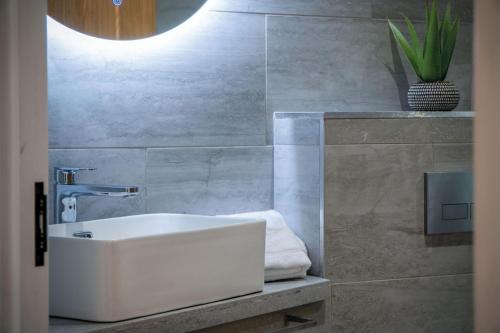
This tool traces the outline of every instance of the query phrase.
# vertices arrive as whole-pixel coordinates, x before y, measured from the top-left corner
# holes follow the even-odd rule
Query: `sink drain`
[[[73,233],[73,237],[84,238],[93,238],[93,233],[90,231],[82,231],[78,232],[75,232]]]

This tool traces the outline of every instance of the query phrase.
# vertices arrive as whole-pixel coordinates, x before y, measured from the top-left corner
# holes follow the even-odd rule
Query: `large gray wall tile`
[[[330,119],[325,121],[325,141],[327,145],[363,144],[378,143],[423,143],[430,142],[429,129],[431,120],[423,118],[417,118],[413,119]]]
[[[436,143],[471,143],[473,138],[473,119],[467,118],[456,118],[450,119],[443,118],[439,119],[437,118],[431,120],[431,126],[430,130],[431,142]]]
[[[438,171],[454,171],[473,170],[473,144],[469,144],[437,144],[433,145],[433,170]]]
[[[268,119],[272,119],[272,112],[283,111],[379,111],[404,110],[408,108],[406,96],[409,84],[417,81],[416,77],[392,40],[386,21],[378,20],[339,18],[268,16],[267,21],[268,78],[267,97]],[[457,110],[470,110],[472,31],[471,24],[464,24],[461,29],[459,40],[450,71],[449,79],[455,82],[461,91],[462,98]],[[422,31],[423,23],[418,23],[417,28]]]
[[[323,275],[322,241],[323,237],[321,197],[321,184],[322,180],[320,170],[321,156],[322,152],[319,145],[276,145],[274,149],[274,208],[282,214],[289,225],[294,231],[306,244],[312,264],[310,273],[317,275]]]
[[[265,54],[264,17],[257,15],[209,12],[202,13],[203,17],[190,22],[188,28],[151,39],[150,44],[144,41],[123,43],[101,42],[74,34],[61,33],[56,23],[49,21],[48,30],[49,112],[49,139],[51,148],[74,147],[135,147],[261,145],[265,144]]]
[[[392,18],[401,18],[402,13],[412,19],[425,20],[425,1],[405,0],[372,0],[373,17],[381,19]],[[473,0],[452,0],[451,2],[453,10],[461,16],[462,20],[470,22],[472,21],[473,13]],[[448,1],[438,1],[439,9],[441,14],[443,13]]]
[[[433,154],[432,145],[408,145],[404,144],[386,145],[367,145],[326,146],[325,170],[325,261],[327,276],[335,282],[358,281],[443,274],[470,273],[472,269],[471,246],[462,242],[445,246],[438,246],[424,235],[423,188],[424,172],[433,170]],[[446,238],[439,243],[446,244]]]
[[[152,213],[157,212],[207,214],[221,214],[270,209],[272,205],[272,147],[235,147],[233,148],[189,148],[149,149],[147,159],[147,170],[148,212]]]
[[[268,78],[268,111],[350,111],[386,109],[395,109],[398,104],[398,93],[393,81],[382,60],[387,59],[386,64],[390,65],[390,47],[383,48],[384,41],[388,36],[385,25],[369,20],[308,17],[285,17],[271,16],[267,18]],[[372,90],[362,88],[364,80],[372,84]],[[377,78],[376,83],[369,78]]]
[[[463,143],[472,142],[472,136],[473,118],[441,118],[421,117],[423,118],[395,119],[386,118],[376,119],[327,119],[325,122],[325,141],[327,145],[363,144],[384,143],[390,144],[413,143]]]
[[[348,1],[340,0],[310,0],[306,1],[302,0],[236,0],[210,0],[209,9],[214,10],[244,12],[271,14],[294,15],[340,16],[353,17],[370,17],[371,13],[371,0],[365,0]]]
[[[464,333],[473,331],[473,320],[472,279],[471,275],[456,275],[397,280],[368,282],[364,283],[340,284],[332,286],[333,331],[345,333],[402,333],[438,333]]]
[[[81,172],[80,182],[90,184],[117,185],[134,185],[139,186],[139,196],[130,198],[104,197],[79,197],[77,205],[78,221],[141,214],[145,213],[145,170],[145,158],[146,154],[144,149],[49,149],[49,177],[51,185],[49,189],[49,201],[51,222],[53,218],[52,213],[54,191],[53,184],[54,180],[53,173],[54,167],[87,167],[98,168],[94,172]]]

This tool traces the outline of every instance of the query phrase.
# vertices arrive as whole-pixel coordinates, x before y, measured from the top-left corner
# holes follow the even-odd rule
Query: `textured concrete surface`
[[[152,213],[162,212],[179,213],[206,214],[212,215],[243,212],[269,209],[272,205],[272,147],[256,147],[197,148],[147,149],[147,187],[148,193],[147,212]]]
[[[333,332],[352,333],[356,332],[371,333],[437,333],[466,333],[473,332],[473,305],[472,275],[441,276],[342,284],[333,284],[332,289],[333,315]]]

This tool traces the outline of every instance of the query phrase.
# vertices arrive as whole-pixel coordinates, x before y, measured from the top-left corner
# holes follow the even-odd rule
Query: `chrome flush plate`
[[[468,232],[473,231],[473,211],[474,207],[473,200],[473,176],[471,171],[466,171],[462,172],[431,172],[425,173],[425,234],[428,235]]]

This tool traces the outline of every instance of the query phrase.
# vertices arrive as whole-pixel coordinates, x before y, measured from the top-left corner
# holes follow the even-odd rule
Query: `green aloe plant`
[[[388,22],[395,39],[405,54],[419,79],[424,82],[430,82],[443,81],[446,77],[452,57],[460,24],[460,19],[458,15],[453,17],[451,11],[451,3],[447,5],[444,15],[440,23],[436,0],[433,1],[430,8],[426,2],[426,29],[424,42],[422,46],[414,26],[410,20],[405,16],[403,16],[407,26],[410,39],[410,43],[397,27],[389,19]]]

